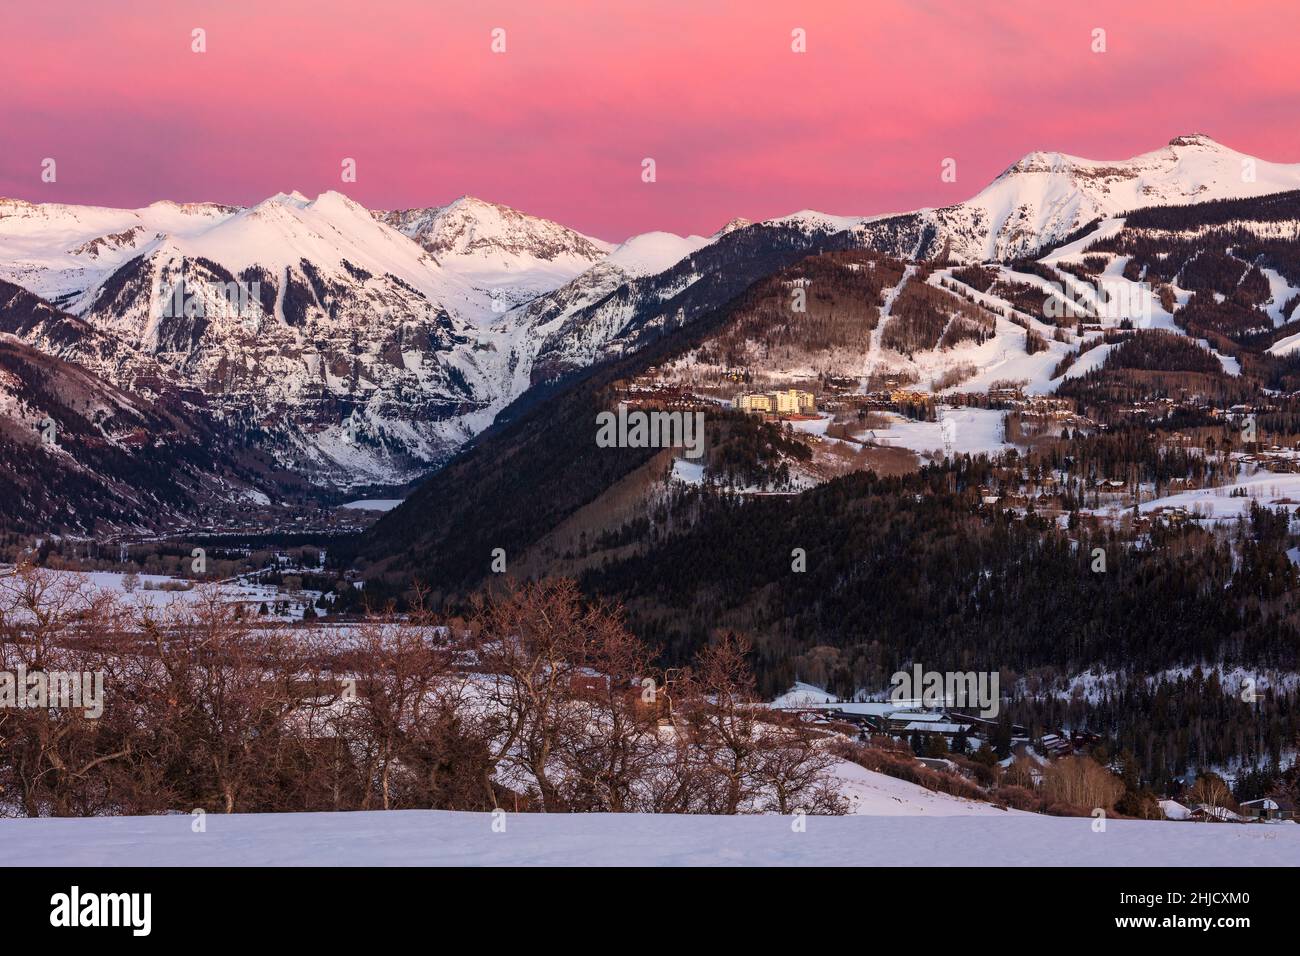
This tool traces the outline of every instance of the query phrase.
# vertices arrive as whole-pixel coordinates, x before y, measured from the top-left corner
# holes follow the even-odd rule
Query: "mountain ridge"
[[[806,255],[858,246],[911,262],[943,258],[971,262],[1031,255],[1135,204],[1169,206],[1300,188],[1300,166],[1257,161],[1197,133],[1125,161],[1098,161],[1042,151],[1027,153],[971,199],[954,205],[889,215],[846,217],[808,211],[758,222],[733,220],[708,237],[646,232],[616,244],[472,195],[435,207],[372,211],[336,190],[278,193],[252,206],[159,201],[136,210],[0,199],[0,278],[19,285],[118,343],[111,348],[43,339],[32,328],[14,331],[26,342],[87,366],[116,387],[131,388],[141,374],[209,396],[217,420],[265,448],[282,466],[331,488],[401,486],[439,466],[525,393],[576,371],[636,351],[726,303],[753,281]],[[236,315],[224,297],[231,285],[252,287]]]

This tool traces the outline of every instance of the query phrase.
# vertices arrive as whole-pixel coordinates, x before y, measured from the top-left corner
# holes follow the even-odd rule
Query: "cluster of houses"
[[[969,748],[976,748],[983,743],[991,743],[999,724],[997,720],[963,712],[952,708],[922,706],[917,701],[894,702],[887,701],[810,706],[793,710],[809,719],[856,730],[860,740],[876,736],[892,736],[908,742],[919,736],[923,740],[936,736],[943,738],[946,745],[951,748],[956,740],[964,740]],[[1008,727],[1013,755],[1024,754],[1031,748],[1046,759],[1056,759],[1089,751],[1102,741],[1100,736],[1091,732],[1058,730],[1045,733],[1035,739],[1027,728],[1017,724]]]
[[[902,406],[910,406],[923,405],[934,400],[933,396],[909,387],[900,386],[873,391],[863,396],[862,407],[869,409],[896,409]]]
[[[640,376],[635,379],[615,381],[614,388],[618,400],[630,407],[646,409],[694,411],[715,408],[719,403],[715,400],[697,395],[691,390],[682,386],[659,382],[647,376]]]
[[[857,702],[828,705],[820,704],[786,709],[807,719],[854,728],[861,739],[882,735],[909,738],[918,735],[922,737],[941,736],[949,746],[959,737],[975,743],[990,740],[998,721],[960,712],[949,708],[924,706],[915,701],[885,702]],[[1012,743],[1029,744],[1031,740],[1028,729],[1017,725],[1011,725]]]
[[[1279,410],[1278,406],[1270,403],[1259,402],[1261,403],[1241,403],[1235,404],[1224,410],[1213,408],[1209,411],[1213,417],[1222,418],[1235,422],[1252,415],[1260,415],[1275,412]]]
[[[1160,800],[1159,805],[1166,818],[1170,820],[1205,822],[1232,822],[1239,823],[1262,822],[1266,823],[1293,822],[1297,820],[1295,802],[1286,797],[1278,795],[1242,802],[1237,811],[1224,807],[1200,803],[1189,807],[1174,800]]]
[[[1168,419],[1180,408],[1198,409],[1202,407],[1195,403],[1189,405],[1166,397],[1159,397],[1132,402],[1125,405],[1117,405],[1115,409],[1116,414],[1144,421],[1158,421]]]
[[[1300,472],[1300,457],[1295,450],[1273,445],[1254,452],[1248,452],[1235,455],[1234,459],[1246,465],[1253,465],[1259,469],[1277,473],[1293,473]]]
[[[1013,407],[1024,401],[1025,397],[1022,386],[1016,385],[996,385],[988,390],[987,394],[990,404],[994,407]]]
[[[904,741],[940,735],[950,748],[954,740],[963,739],[972,747],[991,740],[998,721],[948,709],[922,706],[916,701],[887,702],[811,703],[782,708],[804,719],[824,724],[842,733],[855,733],[864,740],[880,736],[891,736]],[[1160,806],[1166,818],[1172,820],[1223,822],[1284,822],[1297,820],[1295,803],[1287,797],[1276,795],[1240,803],[1237,810],[1200,804],[1188,807],[1173,800],[1161,800]],[[1035,777],[1040,777],[1047,761],[1090,752],[1102,741],[1096,733],[1058,730],[1044,733],[1035,740],[1025,727],[1013,724],[1010,728],[1012,756],[1001,762],[1005,766],[1022,754],[1036,757]],[[920,762],[936,769],[951,768],[950,762],[942,759],[919,757]]]
[[[1020,411],[1023,415],[1041,417],[1059,421],[1067,420],[1076,417],[1074,403],[1071,399],[1037,395],[1019,399],[1013,402],[1012,407]]]

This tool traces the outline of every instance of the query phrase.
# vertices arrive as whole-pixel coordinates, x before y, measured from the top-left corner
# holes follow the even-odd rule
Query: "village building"
[[[791,388],[764,393],[750,393],[738,395],[735,400],[735,406],[742,411],[781,415],[812,415],[816,413],[816,397],[810,392]]]
[[[1260,821],[1294,821],[1296,818],[1294,802],[1283,796],[1274,796],[1244,802],[1240,804],[1240,815],[1249,820]]]

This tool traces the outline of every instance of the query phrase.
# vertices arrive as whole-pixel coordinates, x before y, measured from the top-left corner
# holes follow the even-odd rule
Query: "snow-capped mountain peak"
[[[661,272],[678,262],[686,256],[711,242],[711,238],[694,235],[684,237],[668,232],[654,231],[631,237],[612,251],[606,261],[610,265],[616,266],[629,276],[644,276]]]
[[[1300,164],[1275,164],[1234,151],[1202,133],[1176,136],[1163,148],[1123,160],[1092,160],[1059,152],[1033,151],[1009,167],[986,188],[966,202],[934,211],[942,227],[954,234],[953,254],[963,258],[992,259],[1025,254],[1095,219],[1113,217],[1144,206],[1179,205],[1217,199],[1244,198],[1300,188]]]
[[[304,206],[311,202],[310,198],[299,191],[295,189],[288,193],[280,192],[271,197],[266,201],[273,201],[291,204],[298,206]]]
[[[1168,145],[1173,148],[1184,147],[1203,148],[1225,150],[1224,146],[1207,135],[1199,133],[1195,133],[1174,137]]]
[[[736,217],[729,221],[712,235],[710,238],[715,240],[735,231],[749,226],[753,224],[751,220],[741,217]]]
[[[611,248],[610,244],[584,235],[552,221],[529,215],[511,207],[464,194],[446,206],[424,210],[409,210],[395,213],[405,227],[400,230],[414,238],[435,254],[467,255],[492,250],[528,255],[549,261],[568,254],[594,260]]]
[[[532,216],[508,206],[465,195],[445,206],[374,212],[374,217],[415,242],[435,259],[442,268],[465,279],[473,287],[513,306],[559,287],[606,257],[614,245],[585,235],[550,220]]]

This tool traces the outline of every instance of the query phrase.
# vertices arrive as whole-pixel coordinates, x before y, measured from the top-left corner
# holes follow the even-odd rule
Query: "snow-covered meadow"
[[[1293,866],[1300,862],[1300,827],[1107,820],[1105,832],[1096,832],[1093,819],[1003,813],[996,816],[860,815],[834,817],[653,815],[643,814],[511,814],[402,810],[360,812],[206,816],[202,833],[189,815],[76,819],[0,820],[0,837],[8,860],[31,865],[92,866],[387,866],[401,865],[676,866],[1098,866]]]
[[[245,574],[233,579],[217,582],[203,582],[155,574],[128,575],[120,572],[57,570],[48,573],[57,587],[82,588],[87,598],[97,594],[110,596],[129,606],[140,606],[162,609],[174,605],[199,603],[215,599],[221,603],[245,605],[253,614],[259,614],[261,607],[266,607],[265,619],[284,622],[310,620],[320,615],[315,606],[322,592],[311,590],[287,591],[275,585],[260,582],[256,573]],[[0,596],[13,591],[0,582]],[[12,608],[11,613],[22,614],[21,609]],[[11,569],[5,569],[0,575],[4,578]],[[290,574],[301,569],[285,568]]]
[[[1050,817],[958,798],[843,762],[833,769],[840,791],[850,800],[847,816],[748,815],[487,813],[417,810],[318,813],[220,814],[80,818],[0,819],[0,840],[12,860],[36,866],[543,866],[1240,866],[1300,864],[1300,826],[1216,824],[1107,820],[1103,831],[1092,817]]]
[[[879,413],[889,419],[889,428],[869,431],[863,437],[877,444],[907,448],[918,453],[936,451],[943,455],[945,447],[945,428],[954,454],[981,454],[996,455],[1015,446],[1005,441],[1003,422],[1004,412],[973,407],[961,408],[945,408],[944,422],[911,420],[894,413]]]
[[[1182,507],[1193,513],[1217,520],[1232,519],[1248,513],[1252,504],[1268,507],[1285,507],[1292,512],[1300,501],[1300,474],[1278,473],[1263,471],[1241,478],[1232,484],[1178,493],[1140,504],[1139,509],[1145,513],[1161,508]]]

